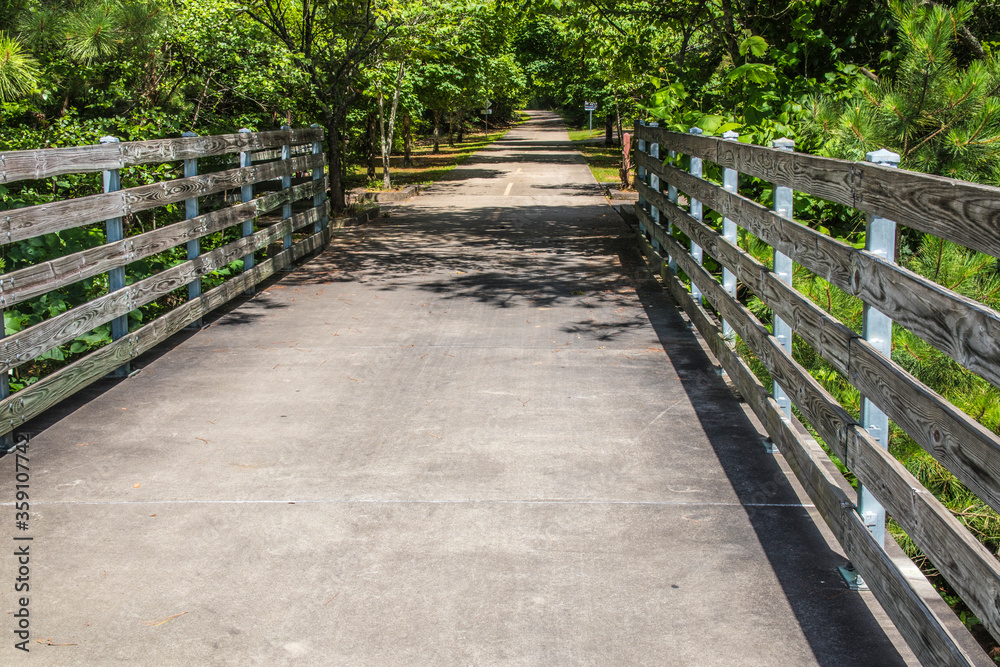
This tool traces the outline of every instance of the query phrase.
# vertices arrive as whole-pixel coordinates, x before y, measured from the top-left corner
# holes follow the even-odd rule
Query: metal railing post
[[[124,241],[123,217],[114,217],[106,220],[106,241],[110,243]],[[103,170],[103,190],[106,193],[121,191],[120,169]],[[108,270],[109,292],[114,292],[125,288],[125,271],[123,266]],[[115,318],[111,322],[111,336],[113,341],[121,339],[128,334],[128,314]],[[111,377],[124,377],[129,373],[131,365],[127,362],[107,375]],[[119,138],[111,136],[100,137],[99,144],[119,143]]]
[[[727,192],[738,193],[738,172],[730,168],[723,168],[723,187]],[[738,245],[738,224],[729,218],[723,217],[723,237],[734,245]],[[736,276],[729,268],[723,266],[723,285],[725,290],[735,298],[737,294],[737,281]],[[723,337],[732,344],[735,339],[734,331],[730,323],[723,319],[722,324]],[[722,134],[723,141],[737,141],[739,134],[733,131],[728,131]]]
[[[676,205],[678,201],[678,191],[676,186],[668,183],[667,193],[668,199],[670,202]],[[676,259],[668,253],[668,266],[673,273],[677,274],[677,266]],[[668,236],[673,236],[674,232],[674,227],[672,223],[669,223],[666,231]],[[676,158],[677,154],[675,150],[668,150],[668,158],[672,161]]]
[[[327,226],[329,221],[328,216],[324,214],[321,220],[315,223],[313,231],[317,233]],[[320,193],[314,195],[314,207],[321,206],[326,200],[326,192],[325,189]],[[313,169],[312,176],[314,181],[323,179],[325,167],[321,166]],[[312,154],[320,154],[323,152],[321,142],[312,142]],[[312,124],[311,127],[315,128],[319,128],[319,124]]]
[[[790,220],[793,218],[793,190],[788,187],[773,184],[773,210],[783,217]],[[779,279],[789,285],[793,284],[793,260],[774,248],[773,253],[773,271]],[[790,354],[792,353],[792,333],[791,326],[775,314],[773,318],[773,334],[783,348]],[[772,380],[772,396],[778,404],[784,414],[785,419],[791,419],[791,402],[783,387],[776,381]],[[793,140],[786,138],[773,141],[773,147],[783,151],[792,152],[795,144]],[[777,447],[768,439],[768,451],[774,451]]]
[[[191,219],[199,216],[199,201],[197,196],[185,200],[185,219]],[[200,297],[202,290],[202,280],[200,276],[188,283],[188,300],[192,301]],[[198,162],[197,158],[183,160],[183,173],[185,178],[193,177],[198,175]],[[201,252],[200,239],[194,239],[187,242],[187,259],[192,260],[198,257]],[[201,328],[203,323],[201,317],[187,326],[196,329]],[[196,133],[190,131],[182,133],[182,138],[197,137]]]
[[[701,202],[693,198],[689,195],[689,212],[692,217],[700,222],[703,220],[703,207]],[[702,159],[694,156],[690,156],[690,174],[698,178],[702,178]],[[697,263],[701,265],[703,261],[703,249],[692,240],[690,243],[690,253]],[[702,294],[692,279],[691,284],[691,296],[695,303],[700,306],[702,305]],[[701,135],[703,132],[701,128],[693,127],[688,131],[692,134]]]
[[[241,168],[248,168],[252,166],[252,159],[251,152],[248,145],[246,150],[240,151],[239,155]],[[246,203],[253,200],[253,183],[241,186],[241,202]],[[253,234],[254,217],[250,217],[242,222],[242,236],[247,237]],[[243,257],[243,272],[251,270],[255,264],[255,259],[253,250]],[[255,287],[250,287],[244,292],[249,295],[255,293]],[[252,131],[245,128],[240,128],[239,133],[244,134]]]
[[[660,180],[658,175],[651,172],[649,176],[649,185],[652,190],[659,194],[661,192],[660,185]],[[650,204],[650,215],[652,220],[658,224],[660,223],[660,212],[657,206]],[[651,143],[649,146],[649,157],[655,159],[659,159],[659,143]],[[655,252],[659,255],[660,249],[658,241],[650,235],[650,242]]]
[[[639,164],[636,169],[637,179],[646,184],[646,171],[643,165]],[[638,138],[636,150],[639,153],[646,153],[646,141]],[[638,206],[645,210],[646,206],[646,201],[640,189],[638,197]],[[640,218],[639,224],[639,230],[641,235],[646,236],[646,231],[645,226]],[[636,134],[638,134],[638,128],[647,124],[643,121],[639,120],[637,123]]]
[[[896,222],[869,214],[866,229],[866,250],[886,262],[893,263],[895,258]],[[863,338],[887,359],[891,358],[892,342],[892,319],[865,303],[863,313]],[[886,533],[886,510],[859,481],[858,512],[878,542],[884,545]],[[889,449],[889,420],[885,413],[863,395],[861,401],[861,424],[883,449]],[[869,152],[866,157],[867,161],[892,168],[898,167],[900,155],[883,149],[875,152]]]
[[[292,204],[290,198],[289,201],[282,206],[282,219],[286,220],[290,218],[292,214]],[[291,145],[287,143],[282,145],[281,152],[281,159],[284,161],[291,159]],[[282,190],[288,190],[291,186],[291,174],[289,173],[281,177],[281,186]],[[290,230],[283,238],[283,250],[291,247],[292,243],[292,235]],[[291,130],[290,125],[282,125],[281,130]]]
[[[10,371],[0,373],[0,400],[7,398],[10,394],[9,381]],[[9,451],[14,447],[13,430],[0,437],[0,453],[4,453]],[[6,336],[5,321],[3,317],[3,308],[0,307],[0,340]],[[0,306],[4,305],[3,297],[0,297]],[[4,352],[5,358],[9,355],[5,347]],[[11,419],[11,427],[13,428],[15,422]],[[10,363],[9,357],[6,363]]]

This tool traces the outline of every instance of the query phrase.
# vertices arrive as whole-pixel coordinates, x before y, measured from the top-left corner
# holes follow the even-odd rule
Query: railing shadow
[[[819,664],[830,667],[853,664],[906,665],[860,595],[847,589],[836,570],[846,559],[831,549],[816,523],[823,519],[803,508],[782,505],[799,503],[798,496],[774,455],[767,452],[735,395],[716,372],[712,362],[671,298],[650,280],[637,290],[645,312],[678,375],[721,466],[744,509],[783,592]],[[641,263],[636,249],[630,262]]]
[[[825,666],[859,664],[906,665],[860,595],[849,591],[839,579],[836,569],[845,559],[831,549],[808,509],[801,506],[791,483],[774,456],[766,452],[757,432],[668,295],[632,278],[642,263],[626,227],[607,205],[558,206],[502,209],[494,207],[426,211],[399,225],[392,219],[380,221],[381,232],[367,235],[364,253],[339,252],[335,247],[309,266],[319,280],[374,282],[383,290],[416,289],[449,301],[473,301],[500,309],[568,306],[581,309],[581,317],[566,324],[561,330],[604,343],[652,327],[678,377],[727,480],[739,501],[775,577],[760,585],[778,585],[818,663]],[[635,288],[643,310],[639,315],[609,316],[621,307],[635,304]]]

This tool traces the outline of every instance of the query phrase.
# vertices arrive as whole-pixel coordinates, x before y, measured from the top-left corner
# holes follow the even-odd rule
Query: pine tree
[[[812,99],[806,132],[821,143],[823,154],[851,159],[863,159],[866,152],[885,147],[899,153],[903,168],[1000,186],[1000,65],[988,54],[962,68],[956,56],[972,10],[971,5],[960,2],[953,8],[911,0],[895,0],[891,7],[897,24],[900,54],[894,77],[863,79],[856,96],[843,104],[827,99]]]

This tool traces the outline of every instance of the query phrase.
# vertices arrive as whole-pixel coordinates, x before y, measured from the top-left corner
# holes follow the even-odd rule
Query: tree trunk
[[[458,127],[457,134],[457,140],[460,145],[463,141],[464,133],[464,109],[459,109],[457,113],[457,123]]]
[[[615,96],[615,112],[618,136],[619,142],[619,146],[623,146],[623,132],[621,115],[620,104],[616,93]]]
[[[411,117],[409,111],[404,111],[403,120],[404,142],[404,153],[403,166],[408,168],[412,166],[411,152],[412,147]]]
[[[402,81],[405,70],[404,64],[400,63],[389,117],[388,128],[386,128],[384,113],[384,97],[380,90],[378,97],[381,137],[383,172],[383,188],[387,190],[391,188],[390,159],[393,141],[394,129]]]
[[[449,128],[448,143],[450,147],[454,147],[455,118],[455,114],[454,110],[449,110]]]
[[[376,157],[377,153],[376,130],[376,116],[374,112],[369,112],[367,122],[367,178],[370,182],[376,178]]]
[[[433,153],[435,154],[439,153],[440,128],[440,124],[442,112],[439,108],[432,111],[434,120],[434,124],[432,136],[433,136]]]
[[[604,143],[605,147],[612,147],[614,144],[614,135],[613,118],[610,113],[605,113],[605,139]]]
[[[327,158],[327,164],[329,172],[329,194],[334,212],[338,213],[343,211],[346,207],[343,185],[343,173],[341,168],[340,149],[341,144],[340,137],[340,119],[331,114],[324,114],[326,128]]]

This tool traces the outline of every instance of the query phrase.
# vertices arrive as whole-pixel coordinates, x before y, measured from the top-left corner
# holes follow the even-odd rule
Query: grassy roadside
[[[518,120],[511,124],[490,131],[488,137],[481,130],[465,133],[465,141],[449,147],[446,134],[441,138],[438,154],[433,153],[433,142],[430,136],[422,136],[415,140],[411,155],[412,165],[408,167],[403,167],[403,157],[395,155],[390,158],[390,172],[394,188],[412,184],[428,184],[441,179],[449,172],[467,160],[471,155],[504,137],[509,130],[530,118],[525,113],[518,113]],[[368,182],[366,165],[351,164],[345,180],[348,188],[367,186],[368,191],[380,191],[382,186],[381,163],[379,159],[376,170],[377,176],[373,181]]]
[[[617,147],[606,148],[602,141],[605,135],[605,127],[596,128],[591,131],[585,127],[579,128],[575,127],[566,116],[561,114],[566,125],[570,140],[575,148],[585,157],[593,175],[599,183],[620,184],[619,170],[621,166],[621,149]]]

